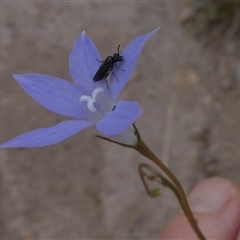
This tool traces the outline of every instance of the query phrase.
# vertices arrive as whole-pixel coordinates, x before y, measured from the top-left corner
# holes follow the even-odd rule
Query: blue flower
[[[37,129],[16,137],[0,146],[0,148],[31,147],[38,147],[45,146],[57,143],[69,137],[90,126],[95,125],[100,133],[114,140],[127,144],[132,144],[136,143],[136,137],[132,124],[141,116],[141,111],[138,104],[134,101],[130,102],[124,101],[120,101],[116,102],[117,97],[127,82],[136,64],[141,51],[143,47],[149,38],[159,30],[155,30],[139,37],[134,40],[122,51],[123,61],[118,63],[118,68],[114,67],[114,74],[111,74],[109,88],[104,80],[94,83],[92,78],[102,63],[98,61],[101,57],[94,43],[88,38],[84,32],[79,36],[75,43],[69,58],[69,66],[71,75],[74,81],[74,83],[54,77],[45,75],[32,73],[28,74],[14,74],[13,77],[34,100],[50,111],[73,118],[73,119],[65,121],[51,127]]]

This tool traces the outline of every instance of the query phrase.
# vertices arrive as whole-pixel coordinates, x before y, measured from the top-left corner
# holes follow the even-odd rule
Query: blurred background
[[[32,1],[18,2],[0,2],[0,142],[2,143],[22,133],[41,127],[53,126],[65,118],[46,110],[28,96],[12,77],[12,73],[40,73],[55,76],[72,81],[68,68],[68,58],[75,39],[85,30],[87,34],[97,46],[103,58],[116,52],[118,44],[123,48],[133,39],[160,26],[158,33],[152,37],[143,50],[134,72],[119,99],[136,100],[140,104],[143,114],[136,124],[144,140],[155,153],[160,156],[179,179],[187,193],[202,179],[216,175],[226,177],[240,186],[240,65],[240,24],[239,3],[232,1],[222,3],[217,1],[167,2],[82,2],[62,1],[36,2]],[[0,150],[0,239],[157,239],[168,222],[180,209],[175,196],[165,188],[161,197],[153,199],[147,195],[138,175],[138,164],[147,160],[134,151],[94,138],[97,131],[92,127],[58,144],[42,148]]]

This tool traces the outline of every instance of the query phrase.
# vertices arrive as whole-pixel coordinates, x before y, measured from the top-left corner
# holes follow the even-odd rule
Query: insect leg
[[[118,83],[118,78],[117,77],[112,70],[112,74],[114,75],[117,80]]]
[[[101,61],[96,58],[95,58],[97,61],[103,63],[104,61],[103,60]]]
[[[110,89],[108,80],[106,78],[106,82],[108,89]]]
[[[122,71],[124,71],[126,70],[119,68],[116,64],[115,67]]]

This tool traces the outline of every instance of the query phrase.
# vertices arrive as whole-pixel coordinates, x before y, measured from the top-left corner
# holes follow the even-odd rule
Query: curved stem
[[[148,179],[156,181],[163,185],[165,187],[167,187],[172,190],[173,194],[174,193],[178,200],[185,214],[187,214],[184,207],[183,203],[178,191],[174,185],[166,178],[161,174],[158,172],[151,166],[145,163],[141,163],[138,167],[141,179],[146,190],[148,195],[152,197],[155,197],[150,190],[146,182],[144,177],[146,176],[147,178]],[[153,176],[150,176],[146,174],[143,170],[143,168],[145,168],[154,174]],[[160,180],[159,182],[156,178],[159,178]]]
[[[169,178],[175,186],[178,191],[182,204],[183,205],[185,214],[188,220],[195,232],[199,238],[199,239],[203,240],[207,239],[205,237],[200,230],[190,208],[184,191],[181,185],[173,173],[161,162],[158,158],[148,147],[141,138],[140,135],[138,139],[138,144],[134,147],[136,151],[137,151],[141,154],[154,162]]]
[[[134,128],[137,140],[135,144],[136,145],[130,145],[122,143],[112,140],[109,138],[97,135],[100,138],[110,142],[115,143],[122,146],[135,149],[137,151],[142,155],[154,162],[168,177],[172,182],[174,186],[173,191],[176,195],[179,200],[180,198],[180,204],[189,222],[196,234],[200,240],[206,240],[205,236],[202,233],[198,227],[197,223],[190,208],[184,191],[181,185],[175,176],[161,161],[148,147],[142,139],[138,130],[135,124],[133,124],[133,128]],[[170,189],[171,188],[171,184],[169,184]],[[168,183],[170,183],[169,180]]]

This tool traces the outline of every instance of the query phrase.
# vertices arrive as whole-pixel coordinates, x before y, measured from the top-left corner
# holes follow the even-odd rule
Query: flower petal
[[[82,118],[86,110],[86,106],[82,103],[81,104],[79,98],[82,94],[80,88],[69,82],[55,77],[39,74],[14,74],[13,76],[29,95],[36,101],[40,104],[47,109],[56,113],[71,117],[78,118]]]
[[[70,121],[65,121],[58,124],[52,127],[42,128],[34,130],[24,134],[20,135],[5,143],[1,145],[0,144],[0,148],[10,148],[31,147],[40,147],[49,145],[54,144],[60,142],[69,137],[73,135],[87,127],[88,127],[94,124],[91,123],[86,121],[72,120],[68,120]]]
[[[130,126],[120,133],[116,135],[112,135],[110,138],[110,139],[119,143],[120,143],[131,146],[136,146],[138,142],[138,140],[134,127],[133,129],[133,125],[130,125]]]
[[[144,46],[149,39],[151,37],[160,29],[158,28],[145,35],[140,36],[127,45],[120,55],[124,56],[123,57],[123,62],[121,62],[117,63],[117,67],[114,68],[114,73],[116,77],[112,74],[110,79],[111,85],[111,89],[113,98],[116,99],[123,88],[127,82],[138,60],[141,51]]]
[[[133,123],[140,117],[141,113],[141,111],[138,104],[134,101],[130,102],[124,101],[118,101],[116,105],[115,109],[108,113],[101,121],[97,123],[97,129],[103,134],[107,136],[115,135],[120,133],[123,131]]]
[[[92,92],[94,88],[99,87],[103,87],[104,89],[108,89],[105,81],[100,81],[96,83],[93,82],[93,77],[102,63],[101,64],[102,59],[95,45],[91,40],[91,39],[86,36],[85,31],[84,31],[76,40],[69,58],[69,67],[71,75],[76,84],[78,85],[88,93]]]

